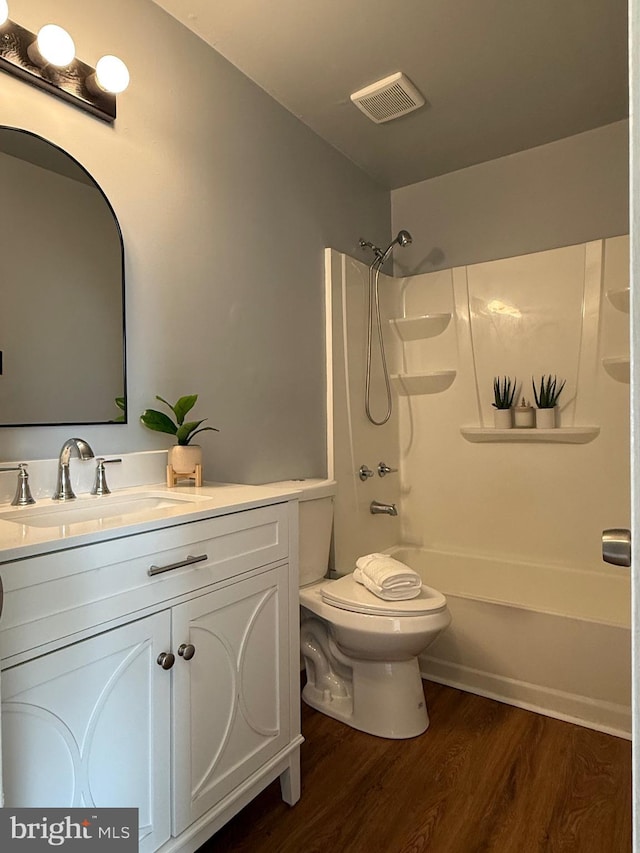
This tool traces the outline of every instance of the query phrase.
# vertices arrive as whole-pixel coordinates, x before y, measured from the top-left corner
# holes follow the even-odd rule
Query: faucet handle
[[[377,466],[377,470],[380,477],[384,477],[386,475],[390,473],[396,473],[399,469],[389,467],[387,464],[381,461]]]
[[[11,503],[12,506],[27,506],[35,503],[35,499],[32,496],[28,481],[29,477],[27,469],[28,467],[27,463],[20,463],[16,466],[0,467],[0,472],[18,471],[18,482],[15,496]]]
[[[106,479],[105,464],[117,463],[122,462],[121,458],[106,459],[103,457],[96,457],[96,475],[93,487],[90,493],[92,495],[103,495],[110,494],[110,490],[107,484]]]

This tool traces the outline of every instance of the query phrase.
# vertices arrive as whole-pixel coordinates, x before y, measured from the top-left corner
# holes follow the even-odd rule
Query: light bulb
[[[70,64],[73,60],[75,56],[75,45],[70,35],[62,28],[53,24],[47,24],[39,30],[37,38],[37,47],[40,54],[48,63],[58,67],[64,67]]]
[[[130,80],[130,76],[127,67],[124,62],[117,57],[112,55],[107,55],[100,58],[96,65],[95,79],[99,87],[105,91],[114,94],[118,94],[124,91],[128,87]]]
[[[0,27],[7,21],[9,13],[7,0],[0,0]]]

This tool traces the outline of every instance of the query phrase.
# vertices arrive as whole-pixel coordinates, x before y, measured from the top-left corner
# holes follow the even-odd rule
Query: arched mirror
[[[126,422],[126,405],[123,242],[116,215],[100,187],[80,164],[60,148],[31,132],[0,126],[0,290],[3,299],[0,314],[0,426],[95,424]]]

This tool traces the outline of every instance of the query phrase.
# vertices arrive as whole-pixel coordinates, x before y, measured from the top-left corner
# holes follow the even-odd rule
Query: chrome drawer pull
[[[185,560],[163,566],[158,566],[152,565],[148,570],[148,575],[151,576],[170,571],[197,563],[205,561],[208,559],[208,554],[196,556],[188,556]]]

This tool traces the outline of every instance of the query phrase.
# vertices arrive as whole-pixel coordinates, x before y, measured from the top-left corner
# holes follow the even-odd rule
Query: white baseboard
[[[581,695],[567,693],[540,685],[516,680],[498,674],[483,671],[423,655],[419,660],[422,677],[429,680],[568,722],[627,739],[631,739],[631,707],[599,700],[595,700]]]

